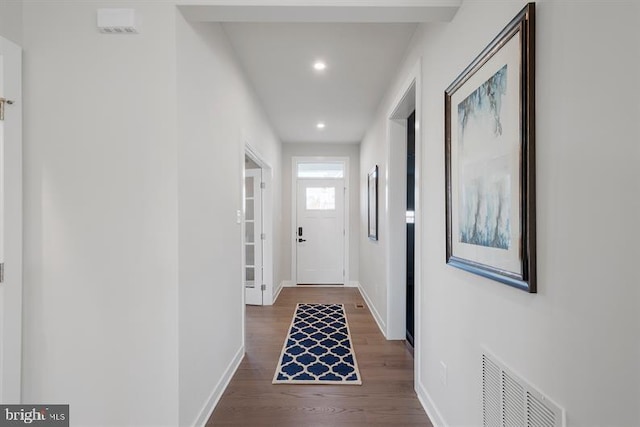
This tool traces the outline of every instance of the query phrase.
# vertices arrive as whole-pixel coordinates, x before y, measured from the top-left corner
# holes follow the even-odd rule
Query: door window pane
[[[251,244],[247,244],[245,247],[246,256],[245,261],[246,266],[251,266],[255,265],[255,245]]]
[[[335,210],[335,187],[306,187],[306,210]]]
[[[254,200],[252,199],[247,199],[246,202],[245,200],[246,204],[245,219],[248,221],[254,220]]]
[[[254,177],[246,177],[245,180],[245,194],[247,198],[252,198],[254,195]]]
[[[245,270],[245,286],[250,287],[254,287],[255,285],[255,269],[252,267],[247,267]]]
[[[251,243],[255,242],[254,231],[254,223],[252,222],[246,222],[245,225],[245,240],[247,243]]]

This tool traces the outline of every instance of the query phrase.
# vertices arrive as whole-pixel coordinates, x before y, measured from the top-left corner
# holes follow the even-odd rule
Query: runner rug
[[[361,382],[343,304],[298,304],[285,342],[273,380],[273,384],[345,384],[360,385]]]

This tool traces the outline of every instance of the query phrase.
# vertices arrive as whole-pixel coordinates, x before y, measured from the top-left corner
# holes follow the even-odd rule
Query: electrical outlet
[[[237,224],[241,224],[242,220],[242,214],[241,210],[237,210],[236,213],[236,222]]]
[[[442,385],[447,386],[447,365],[442,361],[440,361],[440,367],[441,365],[440,374],[440,380],[442,384]]]

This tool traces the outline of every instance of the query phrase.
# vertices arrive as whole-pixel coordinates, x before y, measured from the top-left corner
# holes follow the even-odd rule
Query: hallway
[[[413,390],[413,359],[402,341],[387,341],[380,332],[357,289],[353,288],[284,288],[275,305],[262,307],[247,306],[246,355],[206,425],[270,426],[360,426],[381,425],[432,426]],[[319,303],[344,303],[360,370],[363,380],[363,386],[329,385],[272,385],[271,381],[295,307],[298,302]],[[356,308],[356,304],[362,304],[365,308]]]
[[[526,405],[548,402],[556,427],[640,426],[640,269],[636,268],[640,237],[640,79],[640,0],[535,0],[433,0],[0,0],[0,99],[5,98],[4,118],[0,125],[0,263],[0,403],[70,405],[70,427],[202,427],[206,425],[332,426],[387,425],[480,426],[508,416],[526,417]],[[345,302],[363,386],[270,384],[296,302]],[[313,245],[307,224],[298,224],[298,211],[335,211],[344,198],[344,221],[331,229],[344,241],[330,283],[345,283],[341,288],[298,288],[298,247]],[[261,162],[260,197],[246,195],[245,154]],[[407,291],[407,239],[414,224],[414,287]],[[341,177],[298,165],[347,162]],[[345,180],[341,197],[339,185],[298,186],[299,179]],[[275,306],[245,307],[247,281],[263,303]],[[402,342],[413,321],[416,346],[414,359]],[[535,282],[537,294],[509,284]],[[510,392],[514,378],[530,394]],[[411,163],[416,190],[406,191]],[[409,155],[409,134],[415,138],[415,158]],[[314,269],[302,259],[301,271]]]

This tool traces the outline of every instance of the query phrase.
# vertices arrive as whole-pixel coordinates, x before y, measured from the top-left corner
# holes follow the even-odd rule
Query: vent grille
[[[500,369],[498,365],[494,363],[489,359],[483,356],[483,424],[485,427],[492,426],[501,426],[501,394],[500,385],[501,381],[500,376]]]
[[[528,421],[530,425],[550,426],[554,426],[555,414],[550,410],[549,410],[545,404],[529,393],[527,393],[527,415]]]
[[[565,427],[565,417],[564,410],[555,404],[511,371],[504,365],[491,356],[482,354],[482,379],[483,427]]]
[[[98,29],[100,32],[108,34],[127,34],[125,33],[133,34],[137,33],[137,30],[133,27],[102,27]]]

